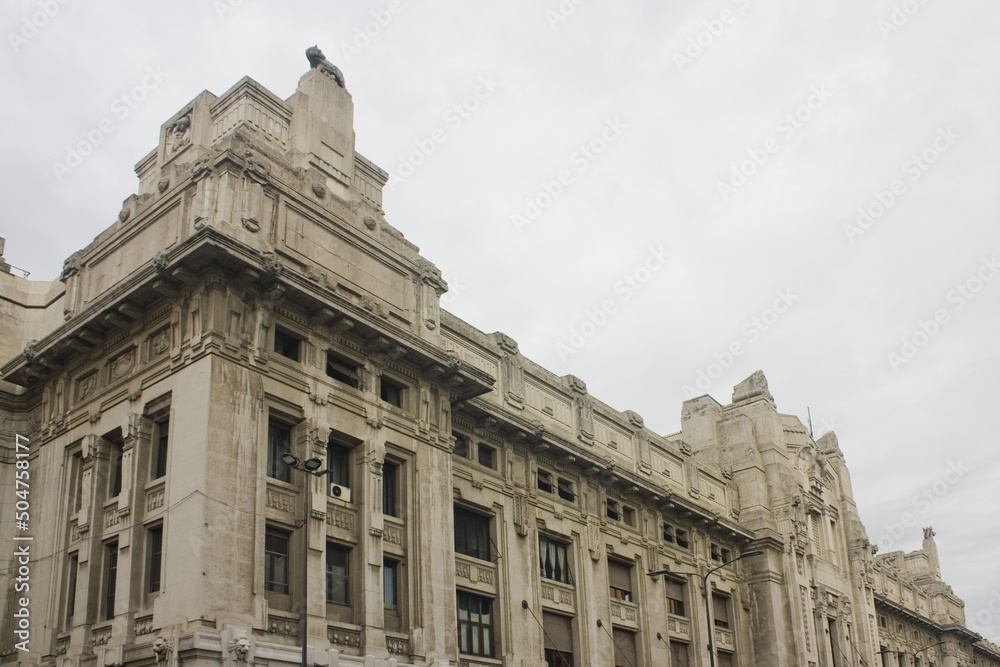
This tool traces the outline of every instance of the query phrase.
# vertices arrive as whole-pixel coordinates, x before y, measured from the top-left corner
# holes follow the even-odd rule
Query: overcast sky
[[[812,419],[816,436],[835,429],[853,477],[854,490],[869,536],[886,550],[920,548],[922,526],[934,525],[945,579],[965,601],[969,626],[1000,643],[1000,455],[995,432],[1000,314],[999,160],[1000,5],[984,1],[852,0],[825,3],[730,0],[690,3],[507,0],[501,3],[183,1],[179,2],[4,1],[0,171],[5,196],[0,225],[8,261],[42,281],[56,278],[64,259],[114,222],[123,200],[138,187],[132,166],[156,146],[160,124],[205,88],[219,96],[246,74],[286,99],[308,67],[303,49],[317,43],[343,72],[355,103],[357,150],[393,174],[384,205],[388,218],[438,266],[451,287],[444,306],[483,331],[503,331],[517,340],[524,354],[558,374],[574,373],[601,401],[642,414],[648,426],[664,435],[678,430],[682,400],[706,392],[727,405],[734,384],[761,368],[781,411]],[[82,144],[88,154],[77,162],[67,151]]]

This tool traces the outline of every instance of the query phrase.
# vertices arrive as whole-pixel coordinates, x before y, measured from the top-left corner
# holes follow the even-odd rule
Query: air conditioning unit
[[[328,495],[349,503],[351,500],[351,491],[349,488],[336,484],[330,484],[328,490]]]

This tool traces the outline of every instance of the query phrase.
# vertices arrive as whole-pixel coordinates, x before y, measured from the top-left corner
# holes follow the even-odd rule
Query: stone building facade
[[[158,146],[138,163],[139,191],[125,200],[117,221],[67,260],[59,281],[38,283],[0,271],[0,525],[1,659],[36,665],[77,666],[299,664],[304,619],[308,664],[327,666],[463,665],[485,667],[708,665],[710,640],[717,666],[795,667],[1000,665],[1000,651],[965,628],[961,602],[942,581],[931,530],[920,552],[874,555],[855,506],[847,466],[833,434],[814,440],[796,417],[779,413],[761,372],[739,384],[725,407],[706,395],[683,403],[681,432],[664,436],[647,429],[640,414],[612,410],[573,375],[556,376],[520,354],[516,341],[501,332],[487,334],[439,308],[447,285],[436,267],[387,222],[381,203],[387,173],[355,151],[352,100],[340,71],[314,52],[294,95],[283,101],[247,77],[220,97],[203,92],[162,125]],[[301,470],[311,458],[319,461],[319,476]]]

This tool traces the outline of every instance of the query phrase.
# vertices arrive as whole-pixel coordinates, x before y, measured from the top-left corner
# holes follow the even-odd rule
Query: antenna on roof
[[[813,438],[813,429],[811,417],[811,412],[809,407],[807,407],[807,412],[809,428],[810,437]]]

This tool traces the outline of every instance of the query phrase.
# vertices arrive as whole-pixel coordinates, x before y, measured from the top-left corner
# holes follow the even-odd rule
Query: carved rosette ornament
[[[169,178],[163,178],[158,181],[157,185],[157,189],[160,194],[164,193],[168,189],[170,182]]]

